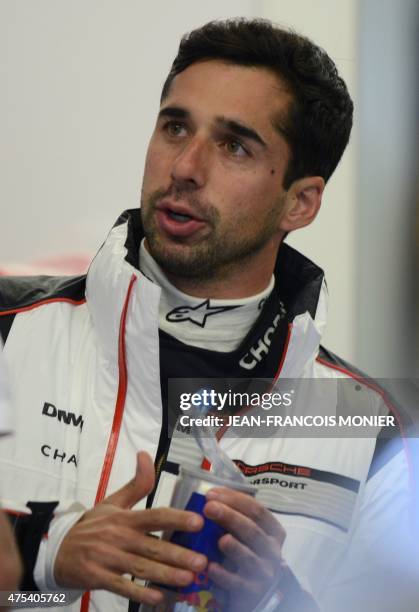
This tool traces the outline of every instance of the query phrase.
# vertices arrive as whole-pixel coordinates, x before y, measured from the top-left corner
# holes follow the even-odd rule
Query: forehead
[[[177,75],[172,82],[166,97],[162,103],[162,107],[170,104],[188,107],[190,111],[200,115],[233,117],[244,122],[249,122],[265,129],[274,129],[275,120],[286,114],[292,99],[291,94],[284,83],[271,70],[260,67],[247,67],[216,60],[209,60],[193,64]]]

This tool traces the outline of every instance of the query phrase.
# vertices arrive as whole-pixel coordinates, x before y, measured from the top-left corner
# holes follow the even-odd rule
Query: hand
[[[163,596],[158,590],[137,585],[122,574],[129,574],[140,578],[167,585],[186,586],[192,582],[194,573],[204,570],[208,561],[205,556],[151,536],[150,531],[170,530],[199,531],[203,525],[203,518],[195,513],[169,508],[160,508],[132,511],[132,506],[151,492],[154,486],[154,466],[148,453],[140,452],[137,456],[136,477],[93,509],[85,513],[77,524],[71,528],[60,546],[54,568],[56,581],[60,586],[86,590],[105,589],[139,602],[157,604],[163,602]]]
[[[219,547],[226,559],[224,564],[210,563],[208,570],[208,575],[217,587],[216,598],[221,599],[222,609],[231,612],[238,610],[242,612],[255,609],[272,585],[272,581],[276,579],[282,563],[282,548],[286,533],[272,513],[255,499],[244,493],[225,488],[213,488],[207,494],[207,503],[204,508],[204,514],[222,526],[229,532],[220,538]]]
[[[22,566],[13,534],[7,517],[0,510],[0,591],[17,591],[22,573]],[[6,609],[0,606],[1,611]]]

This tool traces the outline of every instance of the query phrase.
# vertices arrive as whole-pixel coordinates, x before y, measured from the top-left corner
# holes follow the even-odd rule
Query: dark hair
[[[242,18],[222,21],[213,21],[187,34],[182,38],[177,55],[163,87],[161,99],[166,97],[175,76],[194,63],[206,60],[219,60],[245,66],[262,67],[272,70],[286,84],[293,96],[293,101],[286,116],[279,118],[277,127],[290,146],[291,158],[284,179],[284,188],[288,189],[294,180],[307,176],[321,176],[327,181],[335,169],[348,142],[352,124],[353,104],[343,80],[338,74],[336,66],[326,53],[307,38],[292,31],[277,27],[267,20],[257,19],[252,20]]]

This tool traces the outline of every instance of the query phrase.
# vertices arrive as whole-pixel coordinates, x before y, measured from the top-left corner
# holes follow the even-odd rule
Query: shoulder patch
[[[54,301],[65,301],[76,305],[85,302],[85,284],[86,276],[69,277],[43,276],[0,277],[0,333],[5,343],[13,322],[15,315],[20,312]]]
[[[397,433],[395,434],[393,428],[383,427],[377,437],[373,456],[371,462],[367,480],[369,479],[381,469],[398,453],[404,450],[409,455],[407,444],[405,443],[404,418],[405,417],[403,407],[398,404],[387,390],[375,380],[360,370],[325,348],[321,346],[319,352],[318,361],[323,364],[346,374],[354,379],[354,385],[353,389],[346,389],[347,393],[352,391],[352,396],[351,401],[355,404],[361,403],[366,400],[362,390],[370,390],[380,396],[389,413],[394,415],[397,426]],[[359,399],[354,398],[356,394]]]

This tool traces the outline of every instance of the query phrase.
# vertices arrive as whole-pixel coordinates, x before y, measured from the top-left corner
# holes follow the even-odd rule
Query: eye
[[[182,136],[186,133],[186,129],[185,125],[181,122],[173,120],[169,120],[171,121],[168,121],[164,124],[163,129],[170,137],[176,138],[180,136]]]
[[[249,154],[248,150],[244,147],[240,141],[233,139],[225,141],[225,148],[227,152],[233,156],[238,157],[244,157],[249,156]]]

